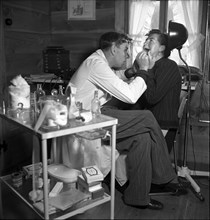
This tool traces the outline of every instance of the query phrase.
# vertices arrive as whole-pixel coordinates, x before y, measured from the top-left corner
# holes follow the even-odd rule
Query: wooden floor
[[[134,208],[124,205],[121,198],[122,194],[116,190],[115,205],[115,219],[174,219],[201,219],[205,220],[210,219],[209,212],[209,177],[192,177],[197,182],[201,189],[201,192],[205,199],[203,202],[198,199],[189,188],[187,195],[177,196],[153,196],[152,198],[162,202],[164,205],[164,209],[156,211],[147,209],[140,209]],[[3,213],[2,219],[39,219],[31,209],[18,199],[17,199],[15,195],[3,187],[2,189],[3,209]],[[69,219],[110,219],[110,201],[97,207],[91,209],[82,214],[75,216]],[[109,189],[104,184],[106,192]]]

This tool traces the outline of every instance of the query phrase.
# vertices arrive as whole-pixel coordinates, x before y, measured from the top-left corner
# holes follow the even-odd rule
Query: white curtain
[[[201,56],[201,43],[204,39],[204,36],[200,33],[201,21],[202,16],[199,13],[199,0],[187,0],[183,1],[179,0],[169,0],[168,16],[168,20],[171,20],[175,22],[181,23],[187,28],[188,32],[188,39],[184,45],[181,51],[182,57],[190,66],[194,66],[201,69],[202,65]],[[134,61],[136,55],[142,48],[143,43],[145,39],[145,34],[151,29],[155,28],[159,28],[159,1],[147,0],[130,0],[129,13],[129,33],[130,37],[134,40],[132,51],[132,56]],[[180,59],[177,50],[173,50],[171,54],[170,58],[177,62],[177,64],[184,65]]]
[[[196,68],[202,69],[201,52],[201,43],[204,39],[205,38],[200,32],[201,24],[201,20],[202,16],[200,15],[199,14],[199,5],[200,1],[198,0],[187,0],[183,1],[177,0],[170,0],[169,3],[169,20],[173,20],[175,22],[181,23],[187,28],[188,32],[188,39],[184,45],[183,44],[183,48],[181,51],[182,56],[188,64],[188,65],[198,67]],[[175,60],[178,64],[183,64],[181,60],[179,59],[178,55],[177,50],[173,50],[170,58]]]
[[[138,52],[140,52],[142,48],[143,42],[144,42],[146,33],[148,33],[151,28],[158,28],[159,24],[159,21],[156,25],[156,22],[152,23],[152,19],[157,13],[155,13],[155,9],[157,4],[155,1],[137,0],[130,0],[129,3],[129,34],[130,36],[133,40],[132,50],[132,54],[133,60],[134,60]],[[153,19],[153,20],[158,21],[158,19]]]

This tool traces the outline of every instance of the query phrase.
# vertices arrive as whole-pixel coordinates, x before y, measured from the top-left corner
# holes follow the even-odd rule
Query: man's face
[[[144,43],[143,48],[143,50],[147,52],[148,53],[149,51],[152,57],[156,57],[159,53],[160,52],[162,52],[162,48],[163,49],[158,40],[158,36],[160,35],[157,34],[151,34],[151,36],[150,34]]]
[[[126,61],[130,56],[129,45],[128,43],[124,43],[119,46],[115,46],[114,63],[114,64],[113,68],[118,69],[125,69],[126,67]]]

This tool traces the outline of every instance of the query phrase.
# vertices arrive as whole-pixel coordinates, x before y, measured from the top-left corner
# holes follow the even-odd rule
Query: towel
[[[7,88],[9,89],[10,101],[10,105],[12,109],[23,108],[30,108],[30,87],[26,81],[21,75],[17,75],[16,77],[11,80],[11,85]]]

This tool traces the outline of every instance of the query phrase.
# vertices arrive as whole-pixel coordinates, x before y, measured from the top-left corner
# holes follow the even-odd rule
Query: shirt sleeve
[[[96,62],[91,64],[92,68],[91,74],[89,75],[89,79],[93,84],[97,85],[108,93],[112,96],[126,103],[128,103],[132,104],[136,103],[140,96],[143,94],[147,87],[145,82],[143,78],[141,77],[137,77],[129,82],[125,82],[122,78],[123,78],[123,73],[122,71],[117,74],[107,65],[107,63],[100,61],[94,61]],[[121,76],[118,75],[121,74]]]

